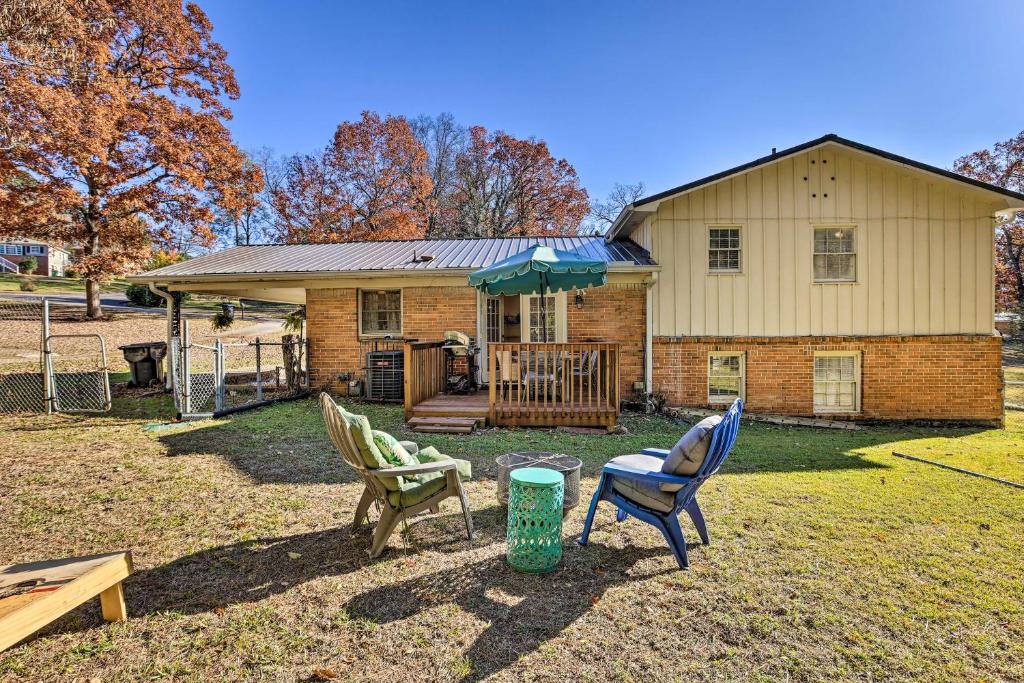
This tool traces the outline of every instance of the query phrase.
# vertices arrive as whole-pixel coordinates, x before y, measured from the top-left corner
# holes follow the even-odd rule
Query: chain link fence
[[[54,306],[42,299],[0,299],[0,412],[102,412],[110,409],[111,401],[105,342],[99,334],[63,333],[64,322],[77,319],[81,313],[70,307]]]
[[[196,341],[190,338],[187,321],[183,321],[182,337],[173,340],[169,356],[174,380],[176,407],[183,418],[200,418],[267,404],[273,401],[305,395],[308,391],[307,352],[305,339],[300,335],[284,335],[280,341],[237,339],[226,343],[217,337],[209,337]]]
[[[1024,381],[1006,381],[1004,389],[1004,405],[1006,409],[1013,410],[1019,410],[1024,411]]]
[[[43,347],[43,304],[41,300],[0,300],[0,412],[41,412],[45,410]]]

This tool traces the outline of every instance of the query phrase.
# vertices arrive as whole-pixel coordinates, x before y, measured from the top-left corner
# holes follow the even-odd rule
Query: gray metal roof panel
[[[406,270],[412,271],[467,270],[486,267],[538,243],[611,263],[629,263],[637,267],[657,265],[646,250],[629,240],[606,241],[602,236],[588,237],[554,237],[384,241],[319,244],[269,245],[241,246],[195,258],[141,274],[137,277],[144,280],[183,278],[195,276],[285,273],[343,273]],[[429,255],[435,257],[430,261],[413,260],[414,254],[418,256]]]

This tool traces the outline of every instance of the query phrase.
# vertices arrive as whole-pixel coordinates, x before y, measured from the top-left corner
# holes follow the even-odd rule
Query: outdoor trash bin
[[[166,355],[166,342],[147,342],[124,345],[119,347],[130,367],[131,375],[131,386],[141,387],[148,386],[154,382],[162,384],[165,378],[163,360]]]
[[[564,476],[560,473],[547,468],[528,467],[512,471],[510,478],[507,526],[507,560],[512,567],[523,572],[540,573],[554,570],[560,561],[562,552],[561,542],[562,514],[564,491]]]

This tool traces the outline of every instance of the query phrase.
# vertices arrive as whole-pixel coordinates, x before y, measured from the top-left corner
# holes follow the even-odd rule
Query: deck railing
[[[403,373],[404,377],[404,412],[406,421],[412,416],[414,406],[443,392],[446,387],[446,359],[442,341],[430,342],[405,342],[404,347]]]
[[[619,413],[619,345],[612,343],[492,343],[488,345],[489,419],[492,424],[509,425],[538,425],[614,426]]]

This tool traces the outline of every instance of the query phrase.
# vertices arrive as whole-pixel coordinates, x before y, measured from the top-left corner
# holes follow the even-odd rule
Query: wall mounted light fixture
[[[585,301],[583,292],[580,290],[576,290],[574,301],[575,305],[577,309],[583,309]]]

